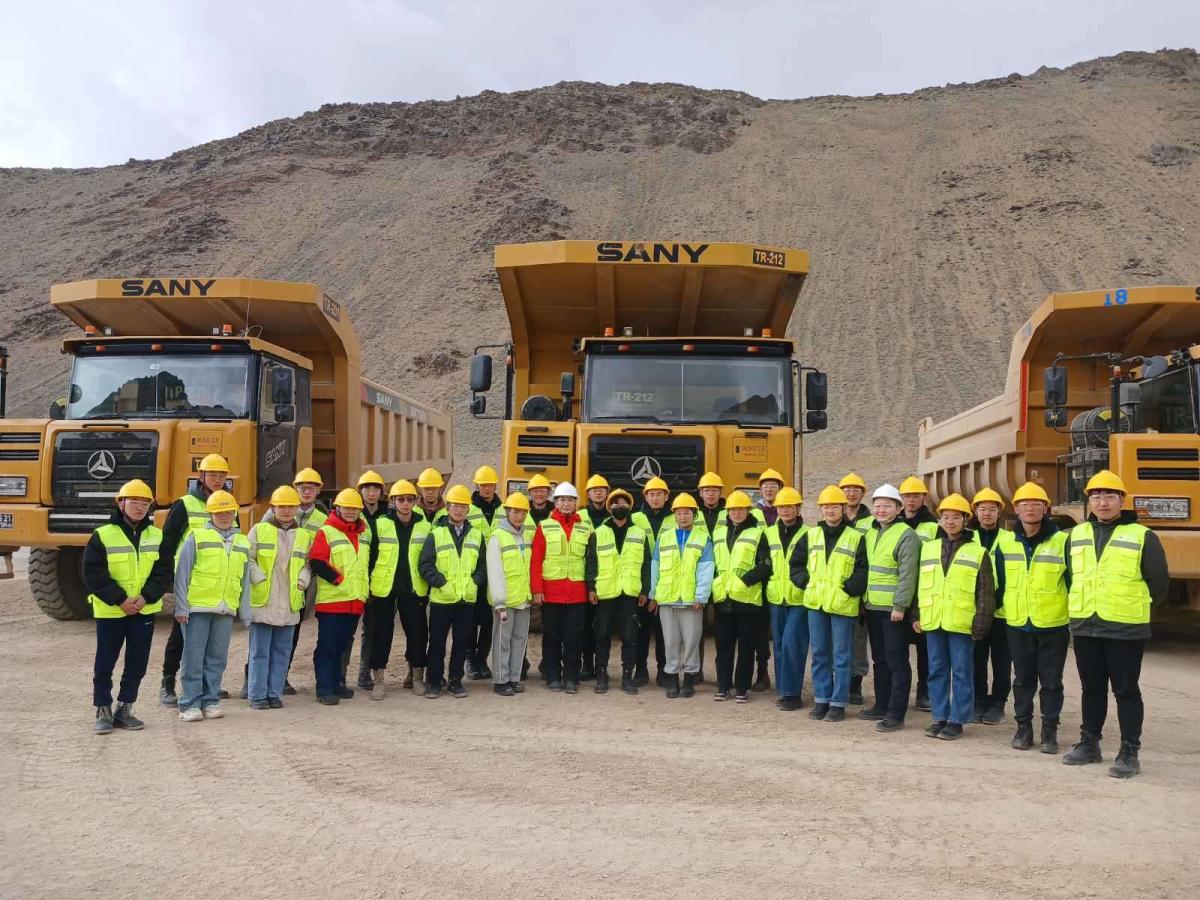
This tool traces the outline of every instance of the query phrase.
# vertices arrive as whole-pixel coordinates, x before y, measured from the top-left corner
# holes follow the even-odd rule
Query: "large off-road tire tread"
[[[52,618],[63,621],[87,619],[92,615],[80,572],[80,564],[83,547],[67,547],[62,549],[31,548],[28,567],[28,577],[31,593],[41,611]]]

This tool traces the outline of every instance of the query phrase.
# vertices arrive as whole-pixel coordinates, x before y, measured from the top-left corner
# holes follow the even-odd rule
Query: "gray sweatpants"
[[[869,671],[868,642],[868,633],[864,619],[856,620],[853,632],[853,651],[852,674],[861,677],[865,677]]]
[[[509,608],[506,622],[501,622],[497,610],[493,609],[492,659],[494,683],[499,684],[519,681],[528,638],[530,621],[530,608],[521,609]]]
[[[665,662],[664,673],[672,675],[683,673],[698,674],[700,667],[700,645],[703,634],[703,608],[660,606],[658,610],[664,637]]]

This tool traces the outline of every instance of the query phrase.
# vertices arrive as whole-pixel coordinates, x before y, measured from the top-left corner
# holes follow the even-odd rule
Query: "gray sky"
[[[633,2],[440,2],[388,0],[200,0],[28,2],[5,4],[0,43],[0,166],[94,166],[155,157],[333,102],[447,99],[488,89],[511,92],[567,80],[682,82],[702,87],[739,89],[763,98],[798,98],[818,95],[891,93],[1059,66],[1117,52],[1198,45],[1200,5],[1196,0],[1006,0],[843,0],[637,3]]]

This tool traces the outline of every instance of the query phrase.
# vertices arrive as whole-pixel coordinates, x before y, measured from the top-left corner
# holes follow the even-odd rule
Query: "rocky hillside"
[[[485,93],[448,102],[332,105],[156,160],[88,170],[0,169],[0,339],[12,352],[11,411],[39,415],[63,387],[66,366],[56,349],[67,328],[46,302],[51,283],[98,276],[235,274],[317,282],[345,303],[365,340],[369,375],[418,396],[445,399],[457,412],[459,461],[466,467],[493,454],[495,425],[474,422],[465,412],[465,359],[475,344],[505,337],[506,322],[491,266],[491,247],[500,242],[575,237],[654,237],[761,242],[808,248],[813,269],[791,327],[805,360],[831,373],[831,429],[809,442],[808,470],[819,478],[853,454],[867,475],[890,476],[911,467],[918,419],[950,415],[999,391],[1012,330],[1049,291],[1200,280],[1200,60],[1192,49],[1118,56],[984,82],[931,88],[905,95],[772,101],[672,84],[563,84],[516,94]]]

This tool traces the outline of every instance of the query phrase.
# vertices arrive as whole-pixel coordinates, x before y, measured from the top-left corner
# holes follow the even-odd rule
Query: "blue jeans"
[[[235,618],[231,615],[190,611],[188,622],[182,625],[184,644],[180,670],[181,684],[178,707],[181,711],[198,706],[202,709],[218,704],[222,678],[227,662],[228,648]]]
[[[807,609],[802,606],[790,606],[782,604],[768,604],[771,622],[777,694],[781,697],[800,697],[803,687],[809,639]]]
[[[950,721],[960,725],[972,722],[974,707],[974,642],[970,635],[939,630],[925,632],[929,663],[929,695],[933,721]]]
[[[247,695],[251,701],[281,698],[288,669],[295,625],[275,626],[252,622],[250,626]]]
[[[857,617],[832,614],[819,610],[809,609],[808,614],[808,625],[812,646],[812,676],[815,702],[843,708],[848,704],[849,697],[854,638]]]
[[[345,687],[345,671],[342,660],[345,652],[352,642],[360,616],[353,613],[324,613],[318,608],[316,615],[318,633],[313,655],[313,662],[317,696],[335,696],[339,689]]]

